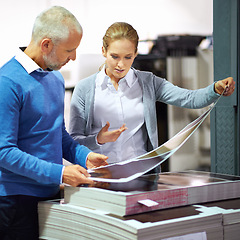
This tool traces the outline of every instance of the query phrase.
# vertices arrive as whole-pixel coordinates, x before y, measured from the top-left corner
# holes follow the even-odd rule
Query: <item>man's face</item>
[[[76,57],[76,50],[79,45],[82,38],[82,35],[78,33],[75,31],[71,31],[68,39],[57,44],[53,46],[52,51],[48,54],[43,56],[43,58],[46,68],[48,68],[52,70],[58,70],[60,69],[67,63],[71,60],[75,61]]]

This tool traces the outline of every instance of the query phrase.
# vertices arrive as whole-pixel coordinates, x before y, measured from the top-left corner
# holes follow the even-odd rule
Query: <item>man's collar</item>
[[[17,52],[15,58],[23,67],[28,73],[29,74],[36,70],[41,70],[43,71],[29,56],[24,53],[25,47],[20,47]]]

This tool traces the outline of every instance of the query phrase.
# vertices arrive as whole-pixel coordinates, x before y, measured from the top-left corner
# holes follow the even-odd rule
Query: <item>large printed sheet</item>
[[[133,159],[127,160],[117,163],[93,169],[87,170],[91,174],[91,178],[95,181],[113,183],[121,183],[128,182],[135,179],[139,177],[163,163],[167,159],[179,149],[191,136],[198,128],[207,117],[216,104],[220,98],[220,96],[217,101],[204,113],[195,120],[190,123],[184,128],[169,140],[157,148],[152,151]]]

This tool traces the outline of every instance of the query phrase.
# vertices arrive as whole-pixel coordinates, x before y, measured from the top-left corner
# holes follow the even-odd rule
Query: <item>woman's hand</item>
[[[101,129],[97,136],[97,140],[99,144],[103,144],[109,142],[115,142],[122,133],[123,132],[127,129],[126,125],[124,124],[118,129],[117,130],[109,131],[108,130],[110,126],[110,124],[108,121],[105,126]]]
[[[235,82],[232,77],[227,77],[229,78],[226,78],[222,80],[215,82],[214,87],[215,92],[221,95],[224,90],[225,90],[224,94],[222,95],[226,96],[230,96],[234,91],[235,87]],[[225,89],[226,87],[226,91]]]

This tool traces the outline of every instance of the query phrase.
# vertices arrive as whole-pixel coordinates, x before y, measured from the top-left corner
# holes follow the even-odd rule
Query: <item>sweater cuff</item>
[[[99,144],[97,140],[97,133],[95,137],[95,142],[97,146],[101,147],[101,146],[105,144]]]
[[[63,184],[63,174],[65,167],[66,166],[63,166],[61,175],[60,184]]]
[[[78,145],[79,148],[77,156],[77,163],[83,167],[87,169],[86,164],[87,159],[90,152],[93,152],[90,149],[82,145]]]
[[[215,90],[215,81],[212,85],[212,90],[214,95],[216,96],[220,96],[220,94],[216,93]],[[210,86],[211,86],[211,85],[210,84]]]
[[[207,87],[210,89],[208,90],[209,94],[210,97],[213,98],[218,98],[220,95],[219,94],[215,92],[214,88],[215,82]]]
[[[49,183],[61,184],[62,180],[63,168],[64,166],[60,164],[57,164],[53,163],[50,170],[50,179]]]

